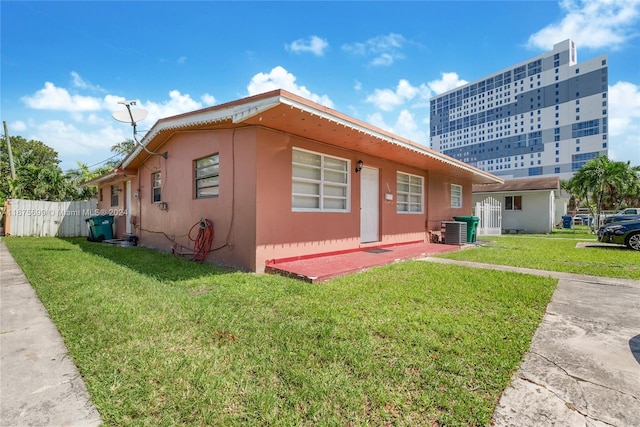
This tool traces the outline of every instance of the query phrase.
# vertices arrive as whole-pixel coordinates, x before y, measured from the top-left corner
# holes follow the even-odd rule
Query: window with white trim
[[[215,154],[204,158],[198,159],[194,161],[195,189],[195,197],[198,198],[217,197],[219,194],[219,154]]]
[[[157,203],[161,202],[161,172],[155,172],[151,174],[152,188],[152,203]]]
[[[505,210],[522,210],[522,196],[505,196]]]
[[[462,186],[454,184],[451,184],[451,199],[450,206],[453,208],[462,208]]]
[[[111,185],[111,206],[118,206],[119,204],[119,194],[117,194],[121,191],[118,185]]]
[[[397,213],[423,213],[423,177],[400,172],[397,172]]]
[[[347,160],[305,150],[294,148],[292,152],[292,211],[348,212],[350,204],[349,179],[349,168],[350,162]]]

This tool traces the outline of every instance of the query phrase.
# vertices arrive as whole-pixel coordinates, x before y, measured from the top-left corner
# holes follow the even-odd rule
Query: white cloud
[[[100,128],[80,129],[72,124],[65,123],[61,120],[48,120],[44,122],[39,123],[28,129],[29,133],[28,139],[33,139],[41,141],[55,150],[59,153],[59,158],[76,159],[83,157],[93,158],[97,160],[104,160],[95,158],[95,153],[100,152],[103,157],[109,157],[109,148],[115,144],[131,137],[128,133],[130,130],[126,127],[105,126]],[[71,162],[65,161],[61,166],[65,169],[74,166]]]
[[[376,112],[368,116],[367,117],[367,121],[371,124],[385,130],[423,145],[428,146],[429,137],[428,134],[428,126],[419,126],[416,121],[414,114],[406,109],[402,109],[396,119],[395,124],[391,125],[387,124],[383,116],[380,112]]]
[[[95,91],[100,92],[106,92],[106,90],[99,86],[91,84],[83,79],[77,72],[73,71],[71,72],[72,82],[73,86],[80,89]]]
[[[333,108],[333,103],[327,95],[321,95],[315,94],[310,91],[304,86],[300,86],[296,84],[296,77],[281,66],[277,66],[268,73],[259,73],[253,76],[247,87],[249,95],[255,95],[273,90],[282,89],[306,98],[330,108]]]
[[[285,45],[286,50],[296,53],[311,53],[317,56],[323,56],[329,44],[326,40],[314,35],[306,39],[298,39],[287,45]]]
[[[205,93],[205,94],[201,96],[201,99],[204,104],[210,106],[216,104],[217,101],[216,100],[214,96],[207,93]]]
[[[364,42],[359,42],[348,44],[344,44],[342,47],[343,50],[361,56],[374,56],[369,65],[378,66],[391,66],[396,60],[405,58],[401,51],[408,42],[403,36],[399,34],[391,33],[391,34],[374,37]]]
[[[467,84],[468,82],[464,80],[459,78],[458,74],[454,72],[446,72],[441,74],[441,79],[432,81],[428,83],[428,87],[437,95]]]
[[[387,89],[375,89],[372,95],[370,95],[366,98],[366,102],[372,103],[378,108],[384,111],[391,111],[395,108],[417,97],[420,100],[428,100],[431,95],[431,91],[423,84],[419,86],[412,86],[406,79],[401,79],[398,84],[395,90]]]
[[[148,116],[143,122],[148,123],[151,125],[161,118],[169,117],[203,108],[203,104],[191,98],[190,94],[182,94],[177,90],[173,90],[169,92],[169,100],[160,103],[149,101],[143,102],[138,102],[137,106],[148,111]]]
[[[27,106],[34,109],[47,110],[58,110],[71,112],[88,111],[95,111],[101,109],[101,103],[99,98],[77,95],[71,95],[66,89],[56,87],[52,82],[46,82],[43,89],[41,89],[31,96],[26,96],[21,99]]]
[[[637,29],[640,18],[640,0],[561,0],[559,6],[566,14],[560,22],[551,24],[529,37],[527,47],[549,50],[557,43],[570,38],[583,48],[606,48],[612,50],[618,49],[633,37],[637,36]]]
[[[8,127],[13,132],[21,132],[27,129],[27,125],[22,121],[18,120],[10,124]]]
[[[187,59],[187,57],[186,56],[182,56],[177,59],[177,63],[182,65],[182,64],[186,63]]]
[[[619,82],[609,87],[609,102],[608,121],[609,131],[608,136],[610,157],[616,160],[631,160],[632,165],[640,166],[640,87],[632,83],[626,82]]]
[[[12,124],[12,132],[24,134],[26,138],[40,140],[58,152],[63,170],[75,167],[76,160],[92,164],[111,157],[110,147],[131,137],[131,127],[113,120],[111,113],[126,108],[117,102],[125,101],[124,97],[106,93],[102,98],[70,93],[69,89],[58,87],[47,81],[43,88],[32,95],[21,98],[26,106],[36,110],[47,110],[47,119],[43,121],[36,118],[29,118],[26,123],[18,120]],[[171,90],[168,99],[158,102],[137,100],[134,109],[146,109],[149,115],[142,121],[138,131],[143,132],[159,119],[199,109],[206,105],[210,105],[216,102],[215,97],[207,93],[201,96],[202,102],[195,100],[188,94],[183,94],[176,90]],[[72,86],[79,90],[98,90],[99,86],[92,85],[75,72],[71,72]]]
[[[388,66],[392,65],[394,61],[394,57],[392,54],[386,53],[382,53],[382,54],[371,61],[371,65],[376,66]]]

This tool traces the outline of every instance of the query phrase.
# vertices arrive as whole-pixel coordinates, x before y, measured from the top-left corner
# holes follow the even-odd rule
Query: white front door
[[[127,234],[131,234],[131,213],[132,209],[131,200],[131,180],[125,182],[125,221],[126,219],[125,231]]]
[[[363,167],[360,173],[361,179],[361,198],[360,202],[361,208],[361,242],[363,243],[379,241],[379,170],[375,168]]]

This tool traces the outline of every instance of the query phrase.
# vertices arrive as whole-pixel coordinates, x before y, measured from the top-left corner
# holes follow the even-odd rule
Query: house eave
[[[501,178],[426,147],[378,128],[329,108],[282,90],[277,90],[220,105],[158,120],[121,164],[121,168],[128,168],[140,156],[145,154],[145,149],[151,145],[157,150],[174,132],[185,131],[212,127],[228,122],[223,126],[235,127],[246,125],[260,126],[298,135],[330,144],[333,143],[316,136],[317,129],[307,129],[301,125],[301,121],[294,122],[295,117],[288,113],[290,109],[309,116],[301,116],[301,120],[310,116],[312,121],[319,120],[318,126],[325,127],[323,137],[329,137],[326,123],[331,123],[331,127],[351,130],[367,138],[360,144],[334,140],[333,145],[367,154],[377,155],[383,158],[390,152],[382,146],[387,144],[407,150],[421,157],[409,159],[409,154],[396,154],[392,160],[402,161],[425,170],[431,170],[430,163],[435,162],[443,166],[434,168],[442,172],[458,170],[453,174],[467,176],[473,183],[496,184],[505,182]],[[379,140],[383,145],[376,147],[376,151],[372,153],[367,141]]]

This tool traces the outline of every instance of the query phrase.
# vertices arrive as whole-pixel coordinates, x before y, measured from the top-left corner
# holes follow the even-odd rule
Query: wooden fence
[[[10,236],[55,237],[77,237],[88,236],[88,227],[85,220],[98,214],[96,201],[82,201],[60,202],[38,201],[18,199],[6,199],[4,209],[4,216],[5,220],[4,229],[5,235]]]

